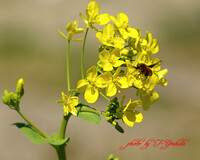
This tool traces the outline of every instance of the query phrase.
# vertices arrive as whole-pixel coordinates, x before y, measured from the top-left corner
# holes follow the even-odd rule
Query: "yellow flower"
[[[138,100],[131,102],[131,98],[128,103],[123,110],[123,114],[122,118],[125,124],[126,123],[129,127],[133,127],[134,123],[139,123],[143,120],[143,116],[141,112],[140,114],[140,112],[135,110],[135,107],[139,106],[138,107],[142,106],[142,102],[139,100]]]
[[[142,102],[143,110],[147,111],[148,110],[149,110],[151,104],[156,103],[159,99],[159,94],[155,91],[151,91],[147,92],[142,89],[140,89],[137,91],[137,95],[139,94],[141,98]]]
[[[106,72],[98,76],[97,81],[97,83],[96,83],[98,87],[104,88],[106,87],[105,91],[106,95],[111,97],[115,95],[116,95],[117,91],[119,92],[119,88],[127,88],[129,87],[128,82],[126,77],[124,75],[123,77],[119,76],[121,70],[120,66],[112,76],[112,73],[110,72]]]
[[[145,48],[147,53],[149,53],[156,54],[159,50],[158,40],[157,39],[153,39],[152,34],[148,31],[147,30],[145,38],[147,42],[146,48]]]
[[[100,25],[104,25],[108,23],[110,20],[110,18],[108,14],[107,13],[103,14],[100,14],[99,16],[99,12],[100,8],[99,5],[96,1],[92,1],[88,4],[88,8],[86,10],[86,14],[87,20],[84,18],[82,14],[80,14],[80,15],[82,19],[86,24],[86,28],[87,28],[91,27],[92,29],[97,30],[94,26],[91,26],[95,23]]]
[[[142,89],[142,88],[146,91],[150,91],[158,84],[165,86],[167,85],[167,81],[164,77],[164,76],[167,72],[167,69],[162,70],[160,71],[161,66],[161,61],[157,58],[155,58],[151,59],[151,56],[148,54],[142,53],[138,53],[138,54],[136,57],[135,61],[131,62],[127,60],[126,63],[128,72],[127,73],[129,84],[131,86],[133,85],[140,89]]]
[[[146,47],[147,43],[147,40],[143,38],[142,39],[141,30],[140,28],[137,29],[138,35],[137,37],[131,37],[128,42],[131,50],[135,53],[135,51],[137,55],[137,52],[142,52],[145,45]]]
[[[123,60],[119,60],[120,56],[120,49],[116,49],[118,48],[114,49],[113,48],[112,52],[110,52],[107,50],[103,50],[103,51],[99,53],[99,59],[100,59],[99,63],[98,63],[100,67],[102,67],[104,71],[112,71],[113,69],[113,67],[118,67],[125,63]]]
[[[112,46],[112,47],[122,49],[124,47],[125,43],[125,42],[122,38],[118,37],[115,37],[115,32],[114,28],[111,24],[107,24],[103,29],[103,33],[99,32],[96,33],[96,36],[103,45]]]
[[[86,75],[86,79],[79,80],[76,87],[77,91],[78,92],[80,93],[85,91],[84,96],[85,100],[89,103],[94,103],[98,99],[99,93],[98,89],[96,85],[97,71],[97,70],[96,66],[92,66],[92,67],[88,69]]]
[[[71,91],[68,91],[67,95],[64,94],[64,92],[61,92],[62,98],[62,100],[58,100],[57,103],[63,104],[64,116],[66,116],[70,113],[76,116],[77,116],[77,109],[74,107],[78,105],[78,97],[75,96],[71,97]]]
[[[110,18],[118,29],[120,33],[123,38],[123,39],[127,39],[129,37],[137,38],[138,36],[139,35],[137,30],[133,28],[131,28],[128,24],[129,20],[127,15],[123,13],[118,13],[117,16],[117,18],[113,17],[115,16],[110,16]]]
[[[74,21],[70,22],[67,26],[66,29],[68,33],[68,34],[67,38],[66,35],[62,32],[59,30],[58,29],[58,33],[66,39],[74,41],[80,41],[84,39],[72,39],[73,36],[77,34],[79,34],[84,32],[86,31],[82,28],[78,28],[78,21]]]

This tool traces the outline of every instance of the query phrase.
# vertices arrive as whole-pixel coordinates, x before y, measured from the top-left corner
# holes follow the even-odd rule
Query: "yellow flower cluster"
[[[151,33],[147,31],[144,39],[141,35],[141,30],[133,28],[129,24],[129,19],[127,15],[123,13],[118,13],[116,17],[105,14],[99,14],[99,4],[91,0],[86,11],[86,18],[80,13],[82,19],[86,24],[87,28],[91,27],[93,30],[97,31],[96,36],[101,43],[99,51],[99,59],[97,66],[93,66],[87,70],[86,78],[81,80],[77,84],[77,93],[85,92],[84,96],[86,101],[89,103],[94,103],[98,98],[99,94],[105,90],[105,94],[110,97],[115,96],[121,89],[130,88],[137,88],[137,94],[142,99],[131,102],[131,99],[125,107],[121,106],[123,111],[122,120],[129,126],[133,126],[134,122],[141,122],[143,118],[142,114],[134,109],[137,106],[143,106],[143,110],[148,110],[151,104],[155,103],[159,97],[158,93],[153,90],[158,83],[163,86],[167,86],[167,80],[163,77],[168,71],[167,69],[161,70],[161,60],[152,56],[159,51],[158,41],[152,37]],[[101,25],[105,25],[102,31],[93,26],[95,23]],[[112,21],[112,24],[108,23]]]
[[[119,93],[121,89],[132,88],[137,88],[137,96],[139,96],[141,100],[129,101],[127,105],[116,105],[116,103],[111,104],[112,108],[108,108],[109,116],[108,118],[110,123],[113,123],[114,119],[122,119],[127,125],[132,127],[135,122],[138,123],[142,121],[143,117],[142,113],[135,110],[135,107],[142,106],[144,110],[148,110],[151,104],[155,103],[160,98],[157,92],[153,90],[158,83],[163,86],[167,86],[167,81],[164,76],[168,71],[167,69],[161,70],[161,59],[153,57],[159,50],[158,41],[152,37],[151,33],[147,31],[145,36],[143,39],[140,28],[134,28],[129,25],[129,19],[127,15],[123,13],[118,13],[116,17],[106,13],[102,14],[99,14],[99,4],[95,1],[91,1],[86,10],[86,18],[80,12],[80,16],[86,25],[86,35],[89,28],[90,28],[97,32],[96,35],[101,44],[99,48],[99,60],[96,66],[92,66],[87,70],[86,77],[82,76],[83,79],[79,80],[76,86],[76,92],[80,93],[84,92],[84,98],[88,103],[92,103],[96,102],[100,94],[104,96],[112,97]],[[78,103],[78,97],[71,97],[71,92],[66,95],[62,92],[62,101],[59,102],[64,104],[64,115],[68,115],[70,111],[74,115],[78,115],[75,107]],[[72,39],[73,35],[81,33],[85,31],[84,29],[78,27],[78,21],[73,21],[68,24],[66,28],[69,36],[65,36],[60,30],[59,32],[63,37],[69,40],[75,40],[77,39]],[[103,30],[96,27],[95,25],[104,25]],[[109,112],[113,107],[115,111],[114,114]]]

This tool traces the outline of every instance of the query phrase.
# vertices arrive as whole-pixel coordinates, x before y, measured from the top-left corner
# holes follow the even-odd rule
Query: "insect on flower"
[[[145,75],[145,77],[151,76],[152,74],[152,68],[156,65],[160,64],[161,62],[162,61],[158,61],[158,62],[151,65],[147,65],[143,63],[138,64],[136,68],[135,66],[135,68],[140,70],[141,74]]]

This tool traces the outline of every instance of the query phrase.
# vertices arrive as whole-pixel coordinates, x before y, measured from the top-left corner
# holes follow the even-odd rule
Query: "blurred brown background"
[[[106,160],[109,154],[112,153],[121,160],[142,160],[146,159],[163,160],[171,159],[175,160],[179,159],[186,160],[190,159],[195,160],[200,160],[200,130],[199,126],[200,116],[199,93],[200,87],[199,83],[200,77],[199,71],[200,67],[199,61],[200,55],[199,49],[200,39],[200,0],[168,0],[164,1],[158,0],[98,0],[101,14],[106,12],[111,15],[115,15],[119,12],[125,12],[129,17],[130,21],[130,25],[136,28],[140,27],[144,36],[147,29],[152,33],[153,37],[159,40],[160,47],[160,51],[157,55],[163,62],[163,68],[168,68],[169,72],[166,76],[169,82],[167,87],[164,88],[160,86],[156,87],[156,91],[160,94],[160,100],[155,104],[151,108],[149,112],[143,112],[144,118],[142,123],[136,125],[132,128],[126,127],[126,125],[121,123],[126,133],[122,134],[115,131],[114,127],[107,123],[103,117],[100,125],[93,125],[75,117],[71,118],[67,131],[67,135],[71,138],[67,148],[68,160],[90,160],[94,159],[101,160]],[[25,93],[21,105],[21,110],[28,118],[42,129],[49,134],[58,130],[63,115],[62,106],[56,103],[57,99],[61,99],[60,91],[66,91],[66,75],[65,71],[66,43],[64,39],[57,33],[57,28],[65,32],[65,27],[68,22],[75,20],[81,21],[79,17],[80,12],[84,14],[90,0],[0,0],[0,97],[2,97],[4,89],[14,92],[16,83],[19,78],[23,77],[25,81]],[[1,102],[0,107],[0,160],[57,160],[57,155],[53,148],[47,144],[36,145],[29,142],[22,132],[10,124],[14,122],[24,122],[20,117]],[[184,146],[169,147],[163,151],[158,148],[154,148],[150,145],[146,150],[142,151],[137,146],[129,147],[122,151],[118,150],[120,146],[124,146],[136,138],[146,138],[167,139],[177,140],[181,138],[189,138],[192,140]],[[71,79],[73,88],[80,77],[80,58],[82,42],[72,43],[71,50]],[[95,32],[90,30],[86,48],[86,68],[95,64],[98,58],[97,50],[99,43],[95,36]],[[100,110],[106,107],[106,101],[101,98],[95,106]],[[135,100],[135,92],[129,90],[128,94]],[[80,21],[80,26],[84,24]]]

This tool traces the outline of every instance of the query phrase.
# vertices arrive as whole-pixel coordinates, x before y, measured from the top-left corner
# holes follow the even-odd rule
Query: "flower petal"
[[[100,25],[104,25],[108,23],[110,21],[110,17],[106,12],[105,14],[101,14],[97,16],[95,22],[96,20],[96,23]]]
[[[103,35],[108,39],[113,38],[115,31],[114,33],[114,28],[111,24],[107,24],[104,28],[103,31]]]
[[[117,88],[115,84],[113,83],[109,83],[105,91],[107,96],[111,97],[115,95],[116,95],[117,91]]]
[[[127,15],[123,13],[118,13],[117,16],[117,18],[120,24],[125,25],[124,27],[127,27],[129,20]]]
[[[136,118],[135,123],[139,123],[143,120],[143,116],[142,113],[141,113],[138,111],[134,111],[135,116]]]
[[[91,19],[95,18],[95,15],[96,17],[99,13],[99,9],[100,9],[99,5],[96,1],[92,1],[88,4],[88,8],[86,10],[86,15],[88,20],[93,20]]]
[[[108,83],[112,82],[112,76],[111,72],[106,72],[102,74],[97,77],[96,82],[97,83],[95,83],[97,87],[102,88],[103,88],[107,87]]]
[[[125,124],[126,123],[129,127],[133,127],[134,123],[136,119],[136,118],[133,112],[131,111],[127,111],[123,114],[122,118]]]
[[[89,82],[94,82],[97,76],[97,71],[96,66],[94,66],[90,67],[87,71],[86,76],[87,80],[91,81]]]
[[[77,93],[78,91],[80,93],[85,91],[87,86],[89,83],[87,80],[83,79],[81,80],[79,80],[76,86]]]
[[[104,62],[103,65],[103,70],[106,71],[112,71],[113,69],[113,67],[111,63],[109,62]]]
[[[98,99],[99,94],[98,89],[90,85],[88,85],[84,95],[85,100],[89,103],[93,103],[97,101],[96,100]]]
[[[125,77],[118,77],[117,81],[120,85],[118,86],[121,88],[128,88],[129,86],[128,80],[127,77],[123,76]]]
[[[109,60],[111,55],[109,51],[105,50],[103,50],[103,51],[99,53],[99,59],[104,62],[104,61],[108,61]]]

